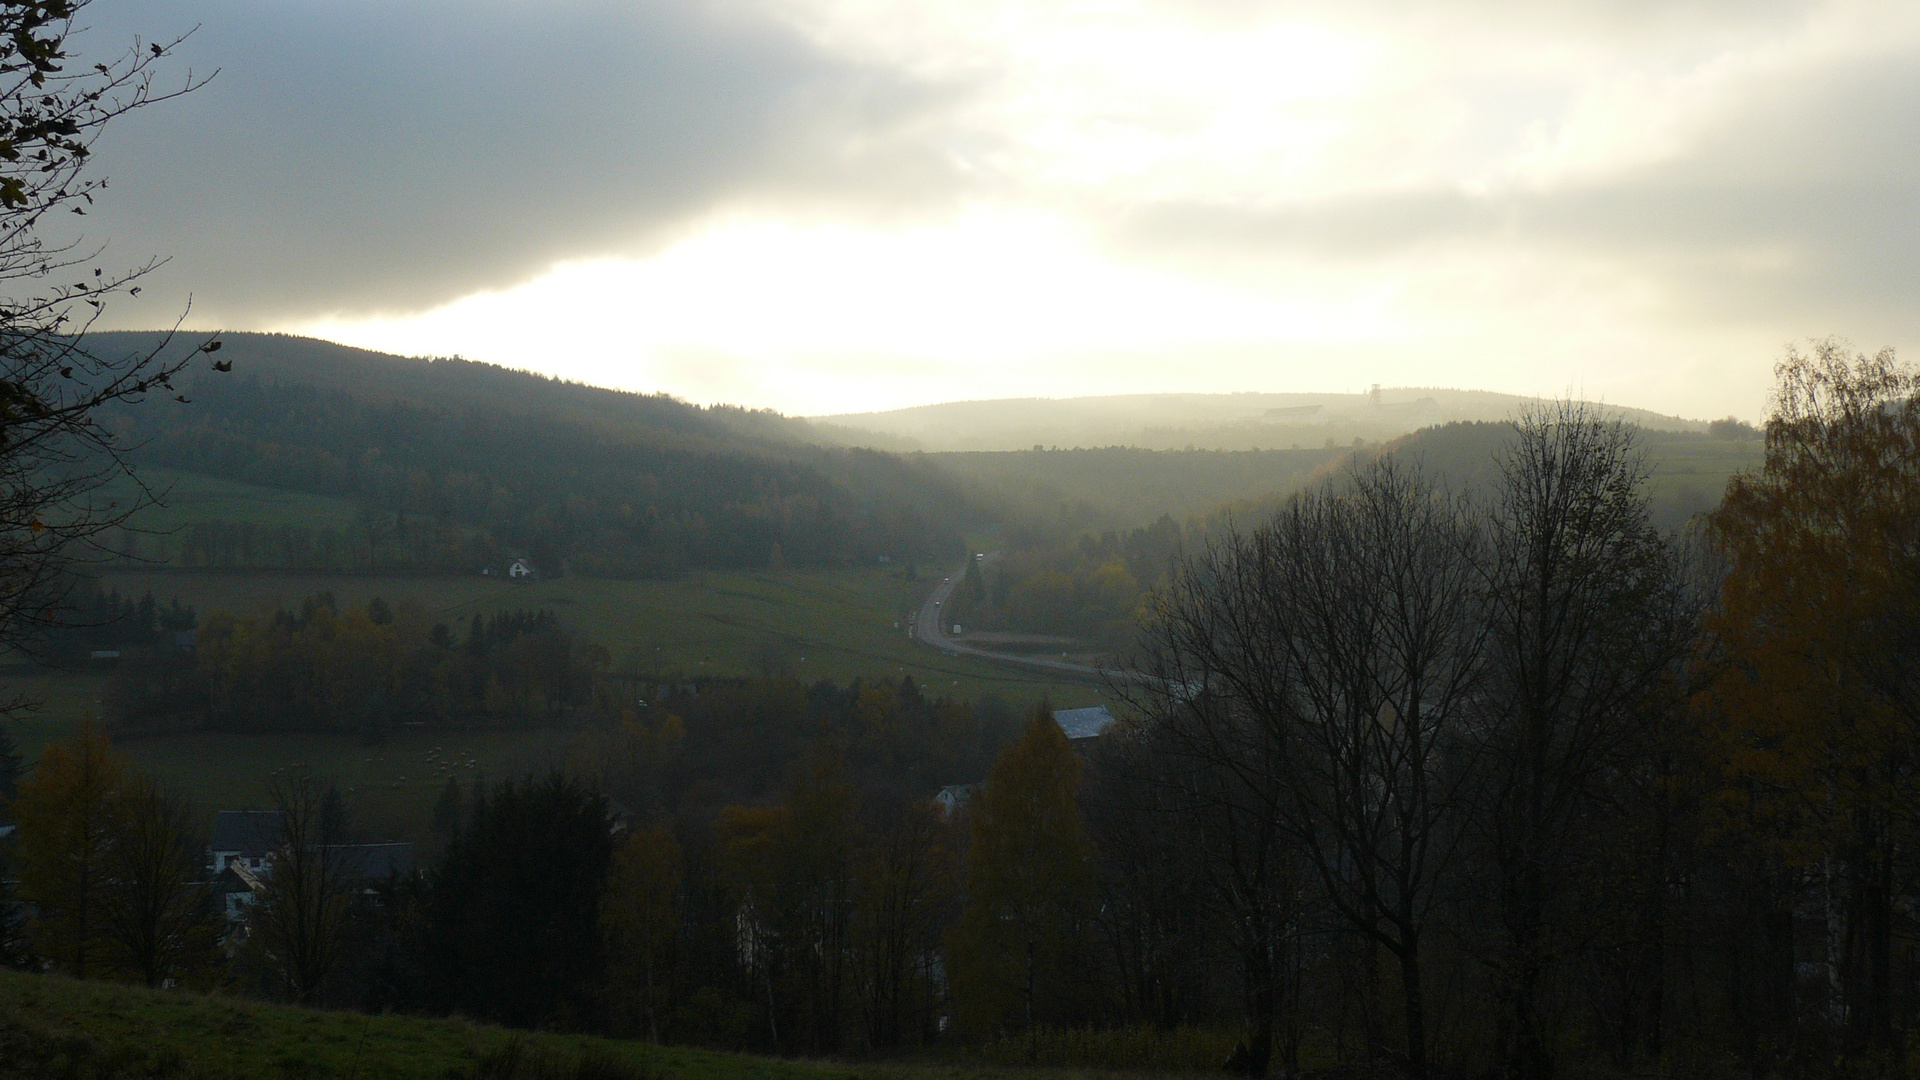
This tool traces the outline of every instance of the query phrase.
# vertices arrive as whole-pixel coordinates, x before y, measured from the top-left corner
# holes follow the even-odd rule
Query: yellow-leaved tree
[[[976,1036],[1039,1025],[1076,1023],[1086,1014],[1090,989],[1087,976],[1094,897],[1093,847],[1086,836],[1076,797],[1081,764],[1044,702],[1021,734],[997,759],[980,794],[973,800],[970,845],[966,861],[967,906],[949,941],[955,1017],[962,1030]]]
[[[1920,423],[1920,372],[1899,363],[1890,348],[1869,359],[1830,339],[1803,353],[1791,349],[1779,365],[1763,468],[1734,478],[1708,526],[1711,543],[1727,565],[1719,604],[1708,623],[1717,663],[1702,705],[1709,748],[1719,771],[1710,804],[1730,842],[1747,846],[1754,864],[1784,867],[1776,907],[1792,916],[1794,881],[1814,876],[1824,935],[1821,978],[1829,1022],[1843,1049],[1888,1051],[1894,1048],[1892,966],[1898,860],[1915,838],[1915,740],[1920,737]],[[1793,956],[1786,955],[1778,967],[1783,1017],[1793,1001]]]
[[[48,745],[29,777],[21,784],[14,808],[19,827],[20,895],[36,912],[28,927],[33,950],[78,979],[100,974],[106,960],[108,921],[106,907],[111,874],[109,860],[119,812],[116,804],[129,773],[105,735],[88,724],[71,739]]]
[[[667,1001],[673,941],[679,924],[678,898],[682,875],[682,851],[673,831],[662,823],[633,831],[616,849],[601,906],[601,924],[608,948],[608,973],[614,1022],[624,1030],[644,1031],[649,1041],[659,1041],[659,1013]]]

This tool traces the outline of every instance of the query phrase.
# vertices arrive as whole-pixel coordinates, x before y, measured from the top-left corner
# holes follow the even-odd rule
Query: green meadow
[[[162,551],[171,532],[196,522],[222,521],[260,525],[292,525],[348,527],[356,518],[358,509],[351,502],[322,495],[292,491],[153,466],[141,466],[137,473],[144,492],[131,479],[120,477],[100,491],[100,498],[140,505],[129,524],[152,535]]]
[[[0,970],[0,1079],[62,1076],[96,1078],[180,1076],[211,1080],[255,1080],[276,1077],[406,1080],[459,1080],[464,1077],[587,1077],[615,1080],[970,1080],[1128,1075],[1076,1069],[995,1068],[970,1061],[852,1062],[782,1059],[564,1034],[515,1032],[465,1021],[303,1009],[183,991],[155,991],[124,985]],[[521,1069],[502,1067],[509,1055],[519,1057]]]
[[[344,604],[363,604],[375,597],[417,605],[458,632],[471,617],[514,608],[551,608],[583,642],[605,645],[617,660],[667,681],[754,675],[775,666],[808,681],[911,676],[930,694],[974,698],[993,694],[1020,710],[1047,699],[1064,708],[1105,701],[1103,687],[971,658],[947,656],[909,641],[903,620],[939,577],[932,570],[911,582],[895,567],[824,571],[710,573],[666,581],[618,581],[573,577],[518,583],[477,575],[451,577],[144,571],[108,573],[102,585],[135,595],[151,590],[160,601],[176,598],[201,612],[266,610],[326,590]],[[421,839],[446,777],[501,779],[562,765],[574,732],[563,725],[518,730],[402,730],[375,747],[341,735],[197,733],[125,739],[119,746],[136,764],[180,790],[204,810],[260,806],[272,771],[297,763],[338,781],[351,800],[359,830],[370,838]],[[39,707],[14,723],[13,734],[29,760],[85,720],[100,718],[105,672],[0,676],[0,688],[35,699]]]

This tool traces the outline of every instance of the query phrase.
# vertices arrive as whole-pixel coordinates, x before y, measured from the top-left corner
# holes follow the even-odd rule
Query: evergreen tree
[[[437,979],[440,1004],[465,1014],[516,1025],[577,1027],[588,1023],[596,1011],[605,955],[597,916],[614,848],[606,800],[556,772],[544,779],[500,784],[483,802],[477,796],[466,827],[449,846],[429,889],[429,969]]]

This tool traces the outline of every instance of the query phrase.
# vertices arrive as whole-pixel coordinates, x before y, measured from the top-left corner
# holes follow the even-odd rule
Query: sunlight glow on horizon
[[[1805,256],[1789,243],[1614,250],[1608,223],[1525,230],[1513,224],[1549,196],[1604,199],[1609,185],[1684,161],[1761,87],[1920,40],[1920,16],[1878,24],[1841,2],[1801,25],[1639,35],[1617,27],[1577,29],[1416,9],[1399,18],[1312,5],[1265,19],[1230,5],[1202,15],[1152,3],[985,3],[958,8],[884,0],[766,0],[763,9],[839,56],[908,73],[954,98],[901,136],[951,168],[960,194],[902,214],[746,192],[681,225],[665,246],[567,259],[528,280],[411,313],[338,312],[274,327],[396,353],[467,356],[605,385],[808,414],[862,411],[960,399],[1179,391],[1321,391],[1384,383],[1588,395],[1681,415],[1758,417],[1771,364],[1786,340],[1858,328],[1796,322],[1767,308],[1703,317],[1682,282],[1763,282],[1794,270]],[[1219,216],[1216,234],[1135,228],[1158,213]]]

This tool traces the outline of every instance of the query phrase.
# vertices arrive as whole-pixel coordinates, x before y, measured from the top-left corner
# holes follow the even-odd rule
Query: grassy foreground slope
[[[502,1050],[516,1039],[526,1055],[552,1063],[577,1062],[584,1056],[600,1065],[592,1074],[614,1080],[621,1075],[674,1080],[823,1080],[896,1074],[902,1070],[869,1070],[577,1036],[517,1033],[456,1020],[409,1018],[290,1008],[242,1000],[0,970],[0,1080],[44,1076],[111,1077],[177,1076],[221,1080],[288,1077],[438,1080],[473,1075],[487,1061],[487,1075],[499,1075]]]
[[[0,969],[0,1080],[52,1077],[98,1080],[181,1077],[203,1080],[328,1080],[902,1080],[1076,1080],[1097,1077],[1196,1075],[1195,1060],[1218,1060],[1223,1033],[1188,1029],[1166,1036],[1143,1030],[1105,1039],[1076,1032],[1052,1032],[1030,1045],[1025,1038],[957,1057],[907,1062],[859,1062],[783,1059],[587,1036],[515,1031],[460,1020],[313,1010],[182,991],[165,991]],[[1044,1067],[1024,1065],[1031,1050]],[[1098,1069],[1066,1063],[1092,1060]]]

